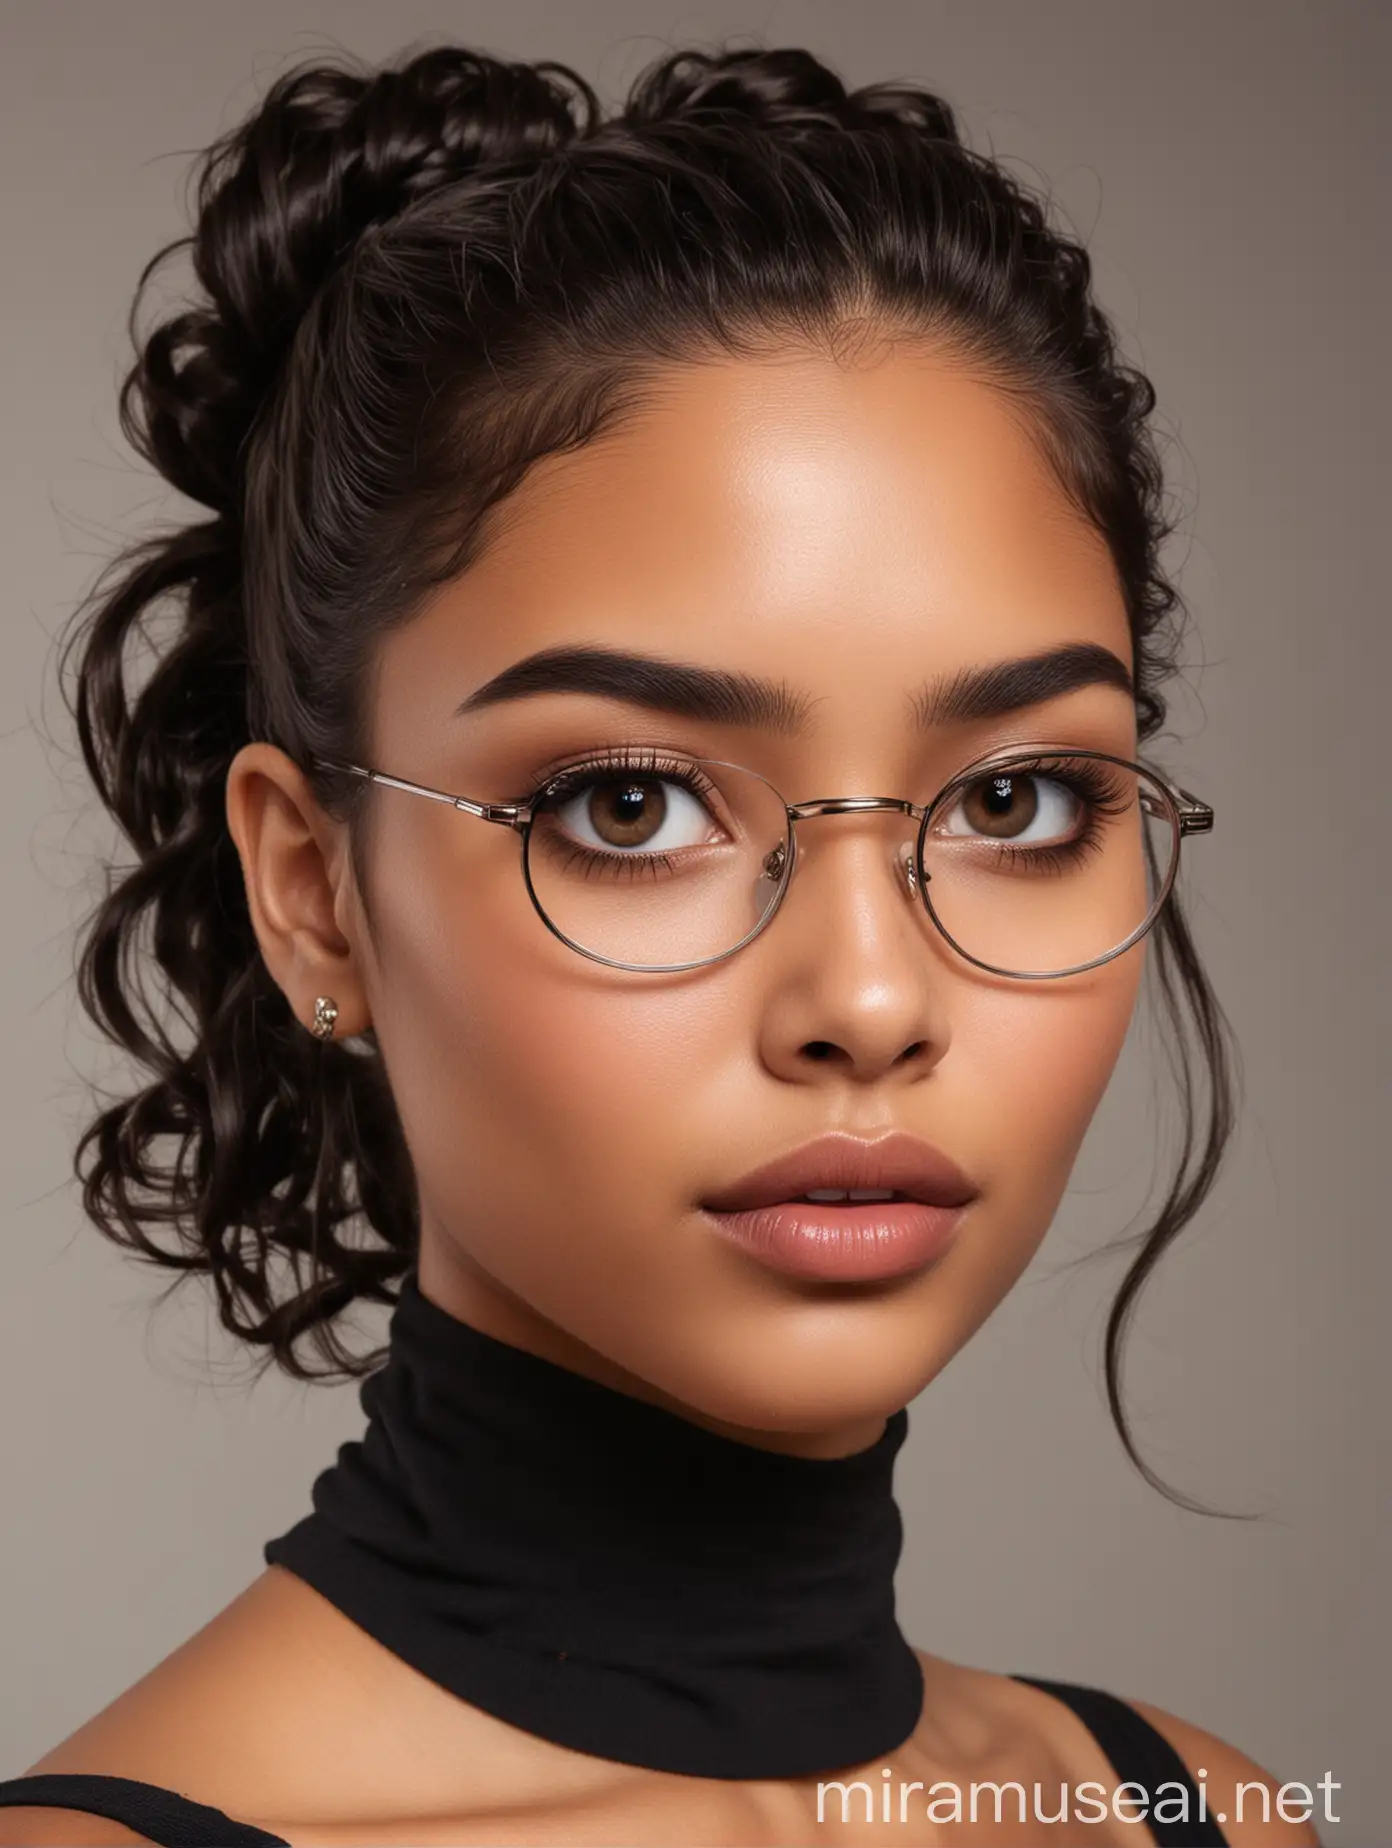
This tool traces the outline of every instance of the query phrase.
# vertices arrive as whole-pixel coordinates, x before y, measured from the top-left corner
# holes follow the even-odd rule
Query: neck
[[[387,1363],[359,1389],[368,1427],[313,1484],[314,1512],[264,1548],[265,1560],[298,1574],[397,1655],[463,1699],[535,1735],[601,1759],[698,1776],[786,1780],[870,1760],[904,1743],[921,1717],[922,1668],[895,1621],[893,1581],[903,1534],[892,1490],[893,1461],[907,1434],[907,1410],[896,1410],[870,1445],[840,1456],[812,1457],[755,1446],[471,1325],[425,1295],[410,1273],[393,1314]]]

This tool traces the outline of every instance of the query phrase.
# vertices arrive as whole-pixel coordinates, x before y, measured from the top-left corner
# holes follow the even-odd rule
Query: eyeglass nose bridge
[[[921,820],[925,810],[907,799],[886,797],[842,797],[818,799],[788,806],[789,817],[794,821],[823,814],[881,810],[895,810],[908,815],[916,820]]]
[[[907,799],[890,797],[839,797],[815,799],[787,806],[791,834],[795,834],[795,824],[800,820],[831,814],[870,812],[883,810],[901,813],[920,823],[927,812],[926,806],[916,804]],[[913,851],[899,864],[910,895],[916,897],[920,891],[915,855]],[[765,861],[765,871],[772,878],[781,878],[783,849],[781,844]]]

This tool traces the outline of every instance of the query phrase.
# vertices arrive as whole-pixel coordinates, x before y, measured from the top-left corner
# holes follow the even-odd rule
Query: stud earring
[[[315,999],[313,1019],[309,1030],[317,1039],[328,1040],[332,1038],[339,1010],[336,1003],[331,997],[320,996]]]

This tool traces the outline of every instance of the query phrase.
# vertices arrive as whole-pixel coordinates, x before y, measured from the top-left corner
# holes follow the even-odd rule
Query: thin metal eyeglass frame
[[[902,869],[910,896],[921,895],[923,906],[943,939],[966,961],[987,972],[1022,981],[1055,980],[1094,969],[1124,953],[1151,930],[1163,910],[1178,873],[1182,836],[1213,831],[1215,816],[1213,807],[1150,765],[1104,752],[1063,746],[1019,746],[985,754],[954,775],[928,803],[921,805],[896,797],[827,797],[790,805],[766,777],[732,761],[692,756],[691,762],[732,768],[763,781],[783,806],[786,817],[786,862],[778,869],[779,885],[765,914],[739,942],[716,955],[674,965],[637,965],[604,957],[567,938],[548,915],[531,881],[528,836],[537,812],[563,774],[589,766],[584,758],[557,775],[527,803],[485,803],[352,763],[320,758],[319,766],[444,803],[475,818],[511,828],[521,835],[523,880],[538,916],[550,932],[574,952],[609,967],[642,974],[680,973],[727,959],[767,929],[781,908],[797,864],[797,821],[827,814],[899,811],[919,823],[912,861]],[[929,822],[941,803],[964,783],[990,771],[1053,756],[1109,762],[1149,777],[1162,793],[1161,817],[1169,819],[1175,839],[1168,874],[1146,920],[1121,943],[1098,958],[1063,970],[1023,972],[997,967],[969,954],[950,934],[933,908],[923,853]],[[1147,812],[1155,814],[1158,807],[1143,784],[1140,800]],[[766,856],[766,864],[778,857],[779,847]]]

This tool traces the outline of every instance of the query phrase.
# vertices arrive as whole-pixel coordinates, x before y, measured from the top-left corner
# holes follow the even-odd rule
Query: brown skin
[[[954,955],[898,881],[892,858],[909,824],[888,813],[803,823],[797,877],[773,926],[732,959],[677,977],[634,976],[585,961],[548,933],[530,910],[514,834],[398,792],[376,790],[367,931],[343,837],[284,754],[257,743],[231,765],[226,802],[267,967],[306,1023],[319,993],[337,999],[340,1035],[376,1026],[421,1184],[423,1292],[472,1325],[759,1446],[828,1457],[860,1449],[947,1364],[1009,1291],[1044,1236],[1128,1030],[1145,949],[1078,977],[1035,985],[988,976]],[[381,647],[372,692],[371,763],[397,775],[485,800],[515,797],[544,763],[619,738],[731,759],[763,772],[792,801],[838,792],[929,796],[972,758],[1000,746],[1054,743],[1134,755],[1135,709],[1116,689],[1089,688],[1007,720],[916,736],[903,697],[928,675],[1086,640],[1132,659],[1122,595],[1105,546],[1068,503],[1008,400],[938,352],[886,344],[845,365],[802,352],[673,370],[649,410],[589,449],[540,463],[517,492],[487,556]],[[102,1770],[168,1784],[300,1843],[596,1841],[793,1843],[858,1834],[816,1816],[816,1780],[732,1785],[634,1770],[551,1746],[461,1702],[380,1647],[292,1575],[273,1567],[149,1675],[32,1769]],[[826,1289],[775,1275],[713,1235],[696,1202],[759,1163],[829,1129],[873,1138],[898,1127],[937,1143],[981,1189],[938,1263],[887,1285]],[[785,678],[817,701],[814,730],[797,743],[556,694],[454,719],[458,700],[509,663],[550,644],[601,641]],[[884,1760],[897,1780],[1115,1780],[1093,1739],[1066,1708],[1007,1678],[922,1655],[928,1694],[916,1734]],[[1207,1778],[1211,1808],[1233,1814],[1232,1781],[1266,1776],[1241,1752],[1169,1715],[1142,1708]],[[0,1810],[0,1841],[139,1840],[99,1819]],[[925,1824],[921,1793],[899,1839],[1022,1842],[1063,1831]],[[1318,1842],[1308,1824],[1226,1824],[1236,1848]],[[1096,1846],[1146,1839],[1144,1824],[1089,1825]]]

